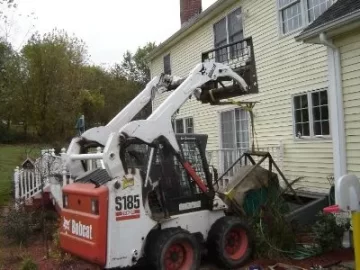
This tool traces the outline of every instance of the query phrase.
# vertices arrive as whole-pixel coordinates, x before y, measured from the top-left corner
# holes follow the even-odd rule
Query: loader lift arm
[[[209,81],[220,81],[224,78],[225,80],[232,79],[238,84],[242,92],[247,90],[247,85],[243,78],[236,73],[229,67],[220,63],[214,63],[206,62],[197,65],[190,73],[186,79],[180,79],[172,80],[170,88],[175,87],[180,81],[181,83],[163,103],[145,120],[134,121],[127,124],[120,130],[120,157],[126,174],[128,173],[123,151],[125,151],[128,140],[133,140],[140,141],[148,145],[157,144],[160,140],[163,145],[169,145],[173,151],[174,156],[175,156],[202,192],[206,194],[210,197],[214,197],[214,192],[210,185],[205,185],[204,182],[196,173],[189,162],[183,158],[182,154],[171,123],[172,115],[178,111],[183,104],[193,95],[200,99],[203,91],[207,91],[200,88]]]
[[[199,91],[204,84],[210,81],[221,81],[222,78],[232,78],[245,92],[248,86],[243,78],[236,73],[229,67],[220,63],[205,62],[199,64],[191,71],[189,75],[146,120],[133,121],[125,125],[120,131],[120,136],[127,138],[136,138],[149,144],[158,138],[162,136],[167,139],[170,144],[178,154],[180,151],[171,122],[171,118],[190,97],[194,95],[200,98]],[[171,85],[176,84],[172,80]]]

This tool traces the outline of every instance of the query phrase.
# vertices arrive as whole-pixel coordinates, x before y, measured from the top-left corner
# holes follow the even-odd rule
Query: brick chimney
[[[180,0],[180,10],[181,26],[183,26],[183,24],[187,22],[191,19],[198,14],[202,12],[202,0]]]

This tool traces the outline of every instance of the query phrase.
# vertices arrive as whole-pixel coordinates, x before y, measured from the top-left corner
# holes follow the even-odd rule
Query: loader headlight
[[[94,214],[98,215],[99,213],[99,203],[97,199],[91,199],[91,212]]]
[[[64,194],[63,197],[63,208],[67,208],[68,206],[68,195]]]

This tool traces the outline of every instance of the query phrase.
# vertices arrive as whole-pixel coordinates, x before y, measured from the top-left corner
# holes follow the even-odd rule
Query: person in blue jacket
[[[79,136],[85,131],[85,122],[84,115],[82,115],[78,118],[75,128],[78,130]]]

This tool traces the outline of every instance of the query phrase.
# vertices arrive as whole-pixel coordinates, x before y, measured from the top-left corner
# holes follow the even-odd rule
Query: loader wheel
[[[250,257],[252,255],[253,245],[252,239],[250,234],[250,230],[246,223],[239,218],[230,216],[226,216],[217,220],[212,226],[209,233],[207,242],[209,254],[221,268],[232,269],[240,267],[244,265]]]
[[[157,235],[157,239],[152,243],[150,244],[151,248],[150,253],[150,259],[157,270],[196,270],[200,268],[201,255],[200,248],[196,238],[191,234],[185,230],[178,228],[169,228],[163,230]]]

